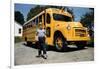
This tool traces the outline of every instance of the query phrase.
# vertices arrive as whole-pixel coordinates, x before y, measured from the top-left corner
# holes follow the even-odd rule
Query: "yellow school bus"
[[[79,48],[84,48],[84,45],[85,47],[87,43],[90,39],[87,28],[86,27],[82,27],[84,26],[79,22],[74,22],[71,14],[61,9],[51,8],[47,8],[49,9],[46,9],[31,19],[25,23],[24,22],[23,29],[23,38],[27,43],[27,44],[31,43],[35,43],[36,41],[36,33],[37,29],[41,26],[46,29],[46,41],[45,41],[47,45],[52,46],[54,46],[58,49],[56,50],[61,50],[65,48],[65,46],[66,48],[68,44],[73,44],[71,43],[77,44],[75,45]]]

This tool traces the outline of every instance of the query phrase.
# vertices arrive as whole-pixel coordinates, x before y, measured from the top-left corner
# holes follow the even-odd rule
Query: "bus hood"
[[[58,23],[54,23],[56,24],[56,28],[60,27],[58,28],[64,28],[65,27],[69,28],[76,27],[74,28],[79,27],[83,27],[81,23],[79,22],[62,22],[64,23],[56,22]]]
[[[67,26],[74,27],[83,27],[81,23],[79,22],[67,22]]]

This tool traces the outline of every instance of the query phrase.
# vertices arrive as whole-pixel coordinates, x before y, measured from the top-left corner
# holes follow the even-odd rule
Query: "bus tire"
[[[27,42],[27,37],[25,37],[25,41]]]
[[[27,41],[27,46],[31,46],[33,44],[31,43],[33,42]]]
[[[58,35],[54,36],[54,46],[55,46],[57,51],[65,51],[67,47],[67,43],[63,36],[60,34],[57,36]],[[61,43],[60,44],[60,42],[61,42]]]

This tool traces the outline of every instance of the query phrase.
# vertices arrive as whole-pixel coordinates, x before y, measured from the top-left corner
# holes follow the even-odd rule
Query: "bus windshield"
[[[63,21],[68,22],[72,21],[72,18],[61,14],[55,14],[54,12],[53,17],[53,19],[59,21]]]

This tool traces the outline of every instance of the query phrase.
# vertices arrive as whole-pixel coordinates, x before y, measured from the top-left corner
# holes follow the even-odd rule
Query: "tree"
[[[16,11],[14,12],[15,14],[15,21],[21,24],[22,25],[23,25],[25,21],[24,22],[24,17],[22,13],[20,11]]]
[[[94,9],[92,8],[88,8],[92,11],[90,12],[88,12],[82,16],[80,21],[83,25],[83,26],[87,27],[91,29],[91,28],[94,24]],[[91,27],[91,25],[92,25],[92,26]]]
[[[39,5],[38,4],[35,8],[31,8],[28,14],[27,15],[27,21],[36,15],[41,11],[41,9]]]
[[[88,9],[92,11],[90,12],[89,12],[82,16],[80,22],[84,25],[82,26],[88,27],[89,31],[89,32],[91,39],[89,44],[92,46],[94,45],[94,29],[93,31],[94,27],[94,9],[92,8],[90,8]]]

